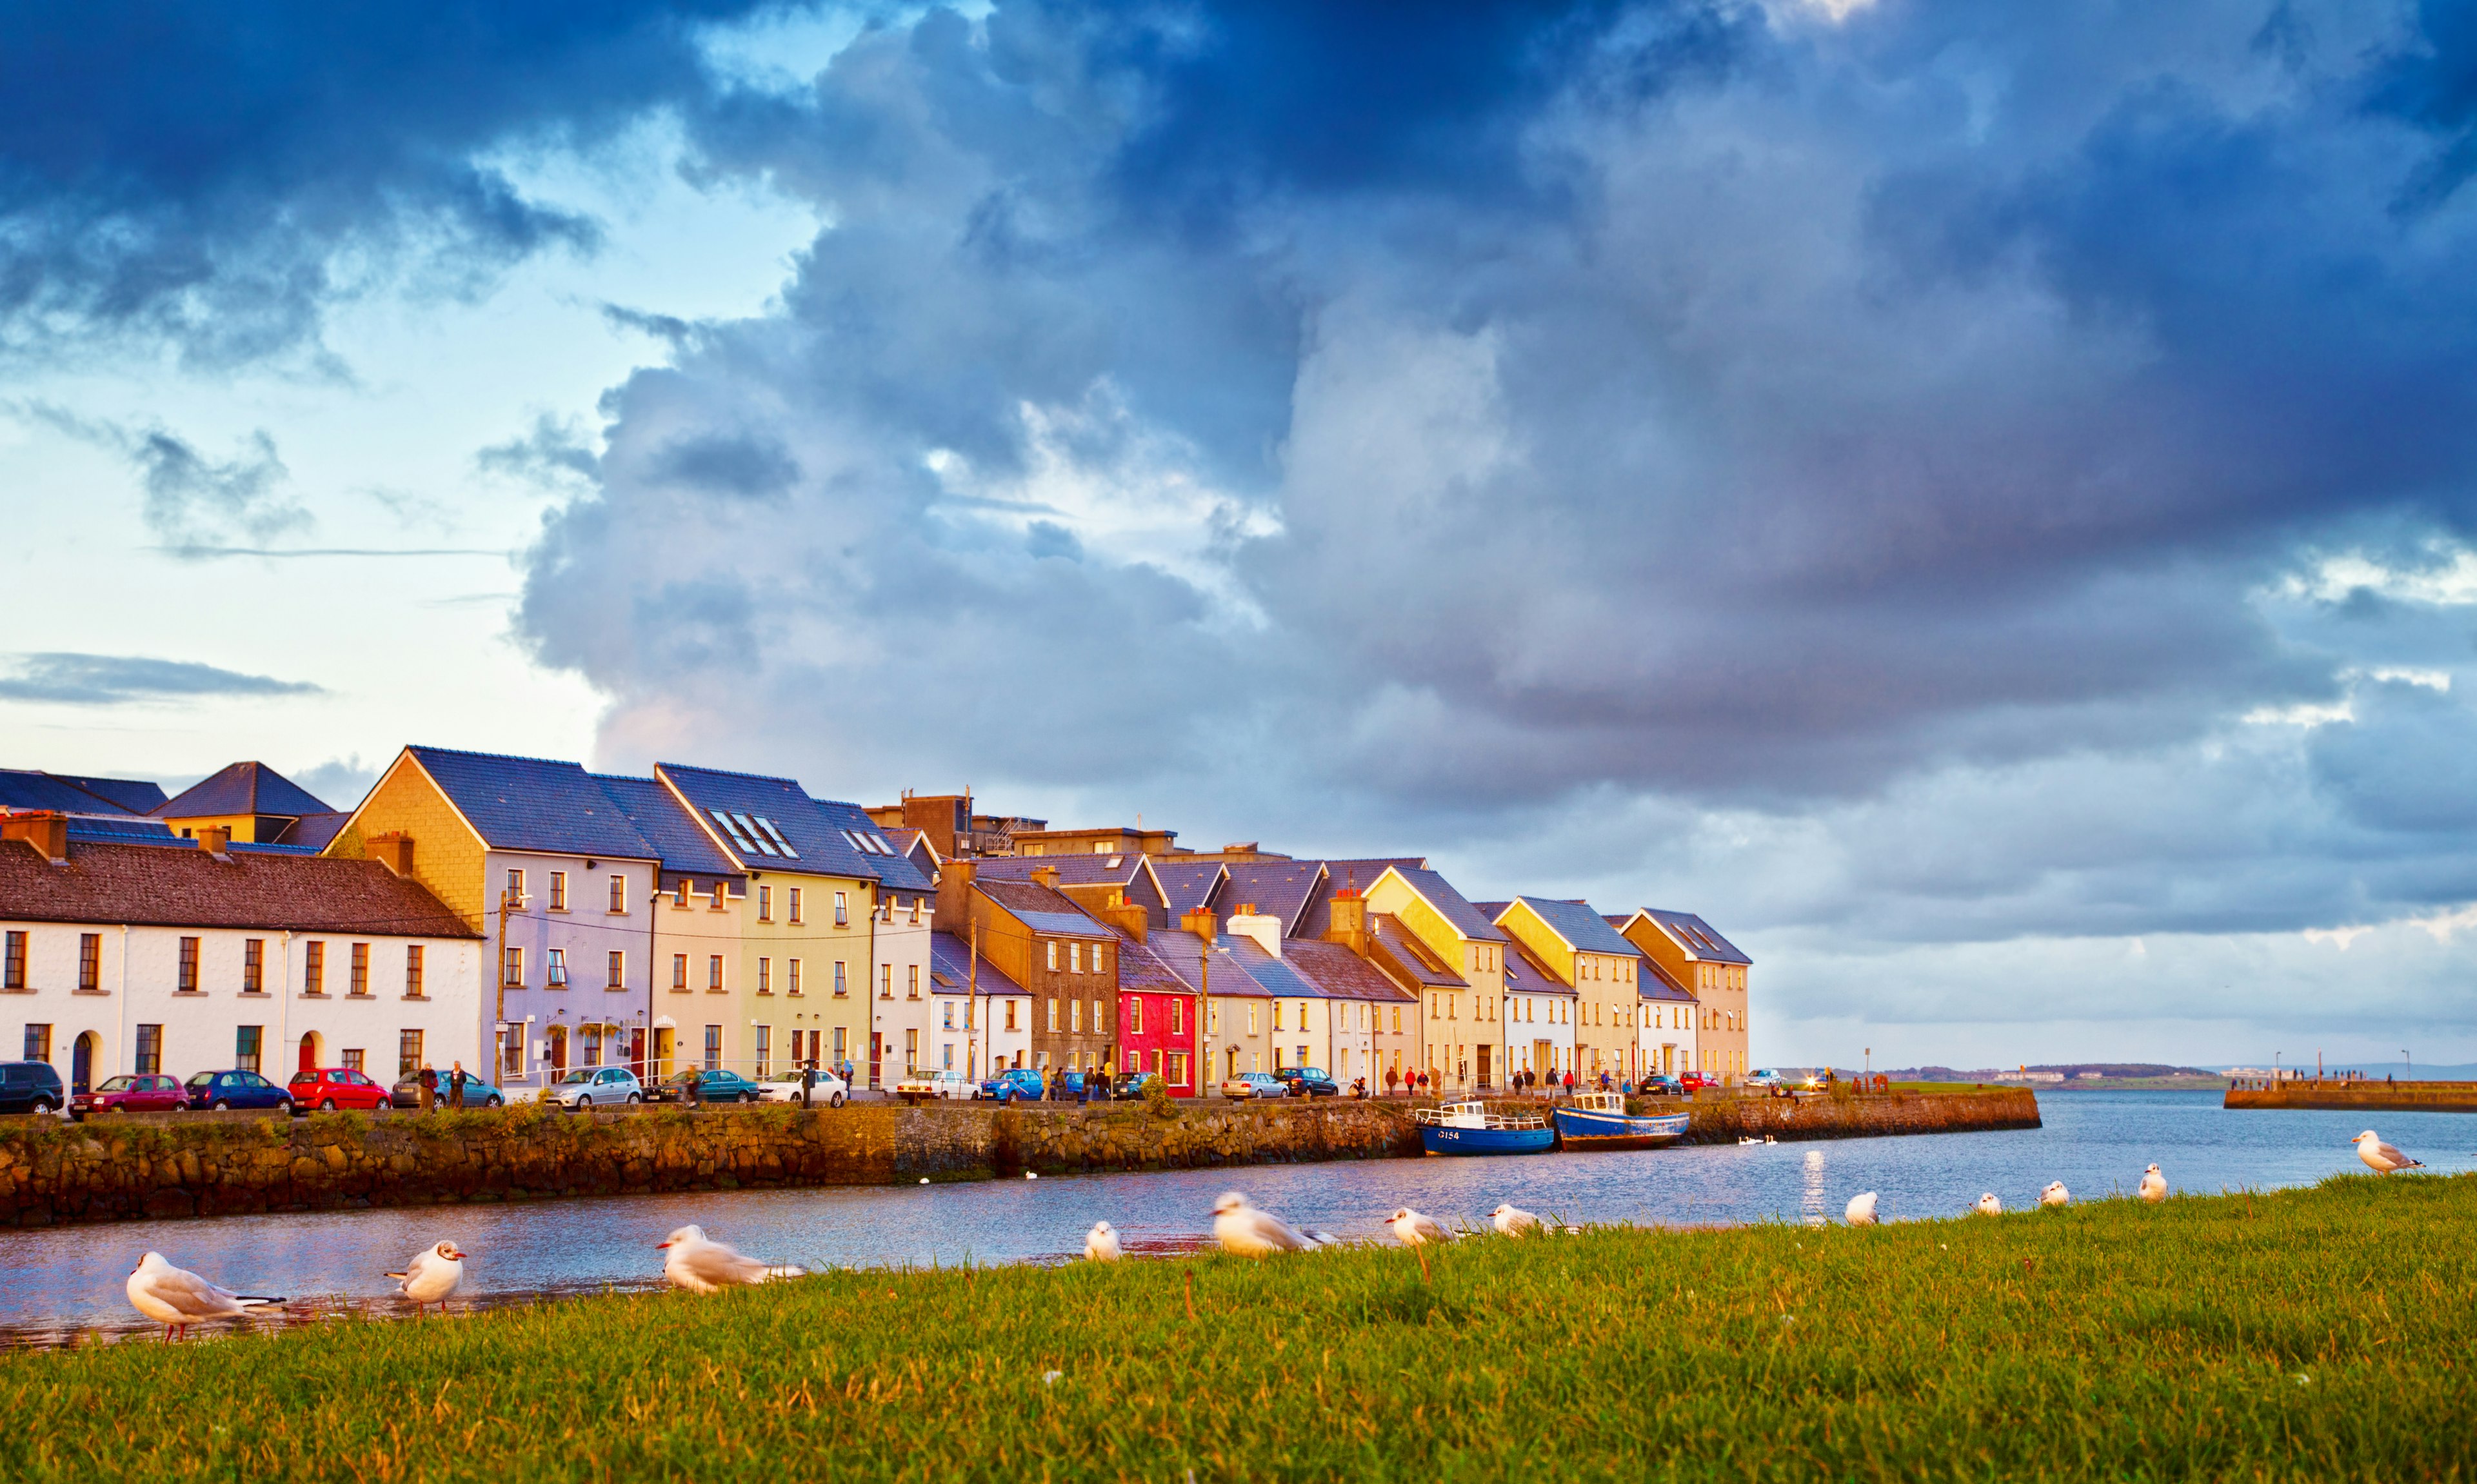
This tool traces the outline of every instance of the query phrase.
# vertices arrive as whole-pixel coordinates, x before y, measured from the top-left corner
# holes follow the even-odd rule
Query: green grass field
[[[1433,1253],[1347,1249],[1257,1263],[1225,1257],[939,1273],[844,1273],[713,1298],[671,1295],[585,1299],[420,1323],[345,1321],[170,1348],[143,1342],[0,1358],[0,1475],[13,1480],[760,1480],[852,1478],[1510,1480],[1589,1478],[2460,1478],[2477,1456],[2477,1177],[2340,1178],[2310,1190],[1914,1224],[1866,1230],[1777,1226],[1676,1234],[1626,1229],[1522,1243],[1474,1239]]]

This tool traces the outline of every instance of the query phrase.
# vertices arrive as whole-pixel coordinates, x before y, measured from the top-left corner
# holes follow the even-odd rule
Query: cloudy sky
[[[2477,1061],[2477,12],[2439,0],[1698,0],[1631,5],[1012,4],[962,10],[438,0],[379,17],[330,5],[0,5],[0,479],[14,537],[0,558],[0,762],[179,780],[259,756],[344,804],[413,740],[642,767],[657,757],[800,776],[817,793],[866,800],[956,787],[1063,823],[1146,818],[1203,845],[1432,854],[1475,898],[1520,890],[1700,909],[1757,956],[1761,1060],[2297,1059]]]

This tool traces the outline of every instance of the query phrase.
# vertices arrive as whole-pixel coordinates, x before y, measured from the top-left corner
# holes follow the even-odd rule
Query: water
[[[2368,1122],[2365,1113],[2222,1110],[2215,1093],[2087,1092],[2046,1096],[2039,1130],[1482,1159],[1400,1160],[886,1188],[743,1192],[138,1223],[0,1233],[0,1337],[40,1341],[86,1329],[118,1334],[145,1329],[125,1301],[124,1278],[147,1249],[233,1287],[324,1300],[317,1307],[396,1312],[384,1273],[443,1237],[470,1253],[463,1304],[658,1282],[663,1236],[688,1222],[756,1256],[809,1265],[916,1266],[1055,1260],[1077,1253],[1092,1222],[1109,1219],[1135,1252],[1185,1249],[1206,1238],[1213,1197],[1235,1187],[1294,1223],[1349,1238],[1380,1238],[1383,1221],[1399,1205],[1474,1226],[1501,1200],[1569,1222],[1679,1225],[1837,1219],[1850,1194],[1875,1189],[1888,1221],[1959,1215],[1985,1191],[2023,1207],[2049,1179],[2063,1179],[2078,1200],[2130,1192],[2154,1159],[2177,1190],[2200,1192],[2309,1184],[2334,1173],[2365,1173],[2348,1143]],[[2477,1114],[2383,1113],[2370,1118],[2386,1138],[2441,1174],[2477,1170]]]

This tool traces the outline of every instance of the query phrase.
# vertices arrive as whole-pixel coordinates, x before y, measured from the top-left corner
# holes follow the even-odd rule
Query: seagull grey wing
[[[160,1300],[182,1313],[196,1318],[207,1318],[238,1313],[242,1307],[242,1297],[186,1270],[172,1269],[155,1280],[151,1290]]]
[[[2383,1143],[2378,1146],[2378,1153],[2396,1168],[2404,1168],[2417,1164],[2397,1148],[2388,1143]]]
[[[766,1265],[744,1255],[725,1245],[709,1242],[694,1249],[687,1256],[686,1265],[690,1273],[705,1282],[718,1286],[752,1284],[763,1281],[767,1274]]]

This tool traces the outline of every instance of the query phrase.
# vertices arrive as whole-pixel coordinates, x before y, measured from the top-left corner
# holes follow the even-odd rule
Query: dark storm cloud
[[[19,701],[105,705],[146,700],[173,700],[225,696],[272,696],[322,694],[316,684],[245,674],[199,663],[147,657],[40,652],[13,656],[11,664],[13,674],[0,677],[0,698]]]
[[[13,0],[0,5],[0,347],[36,354],[104,335],[160,336],[195,360],[225,361],[283,351],[314,334],[325,302],[376,263],[407,254],[454,283],[551,246],[587,247],[597,238],[594,224],[528,199],[477,155],[513,142],[591,142],[654,107],[703,95],[694,28],[757,8],[752,0],[613,0],[340,6],[290,0],[238,4],[71,6]],[[336,260],[349,250],[363,266],[345,271]]]

